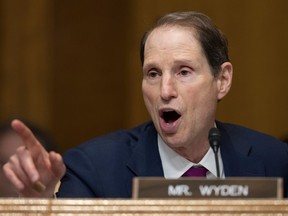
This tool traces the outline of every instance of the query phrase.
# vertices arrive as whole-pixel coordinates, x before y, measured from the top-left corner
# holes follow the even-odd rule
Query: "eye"
[[[187,76],[190,72],[187,70],[181,70],[180,73],[182,76]]]
[[[187,75],[191,74],[191,69],[187,68],[181,68],[178,74],[181,76],[189,76]]]
[[[158,71],[154,69],[152,70],[151,70],[147,72],[147,76],[150,78],[155,78],[159,76],[160,75]]]

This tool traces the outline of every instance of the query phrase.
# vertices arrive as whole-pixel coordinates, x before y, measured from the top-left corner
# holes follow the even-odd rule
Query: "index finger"
[[[42,146],[36,138],[32,132],[24,123],[17,119],[16,119],[11,122],[11,124],[12,128],[20,135],[24,142],[25,147],[30,151],[34,149],[34,150],[40,147],[40,149],[44,148]],[[37,154],[38,151],[34,153]]]

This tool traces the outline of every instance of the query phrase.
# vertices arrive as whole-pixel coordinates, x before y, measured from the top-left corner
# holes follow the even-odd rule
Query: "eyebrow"
[[[159,68],[156,66],[158,65],[153,62],[144,63],[146,62],[144,61],[142,68],[143,71],[148,69],[149,68]]]

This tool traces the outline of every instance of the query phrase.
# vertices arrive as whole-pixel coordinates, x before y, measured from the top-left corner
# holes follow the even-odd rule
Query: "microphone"
[[[215,157],[215,161],[217,173],[217,177],[220,178],[219,164],[218,155],[218,151],[220,144],[220,140],[221,136],[220,131],[216,128],[214,127],[209,130],[208,139],[211,147],[214,153]]]

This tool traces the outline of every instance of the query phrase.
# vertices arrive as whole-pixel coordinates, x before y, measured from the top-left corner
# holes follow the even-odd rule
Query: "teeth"
[[[164,109],[160,111],[161,115],[163,115],[163,113],[171,112],[175,111],[173,112],[179,113],[173,109]]]

